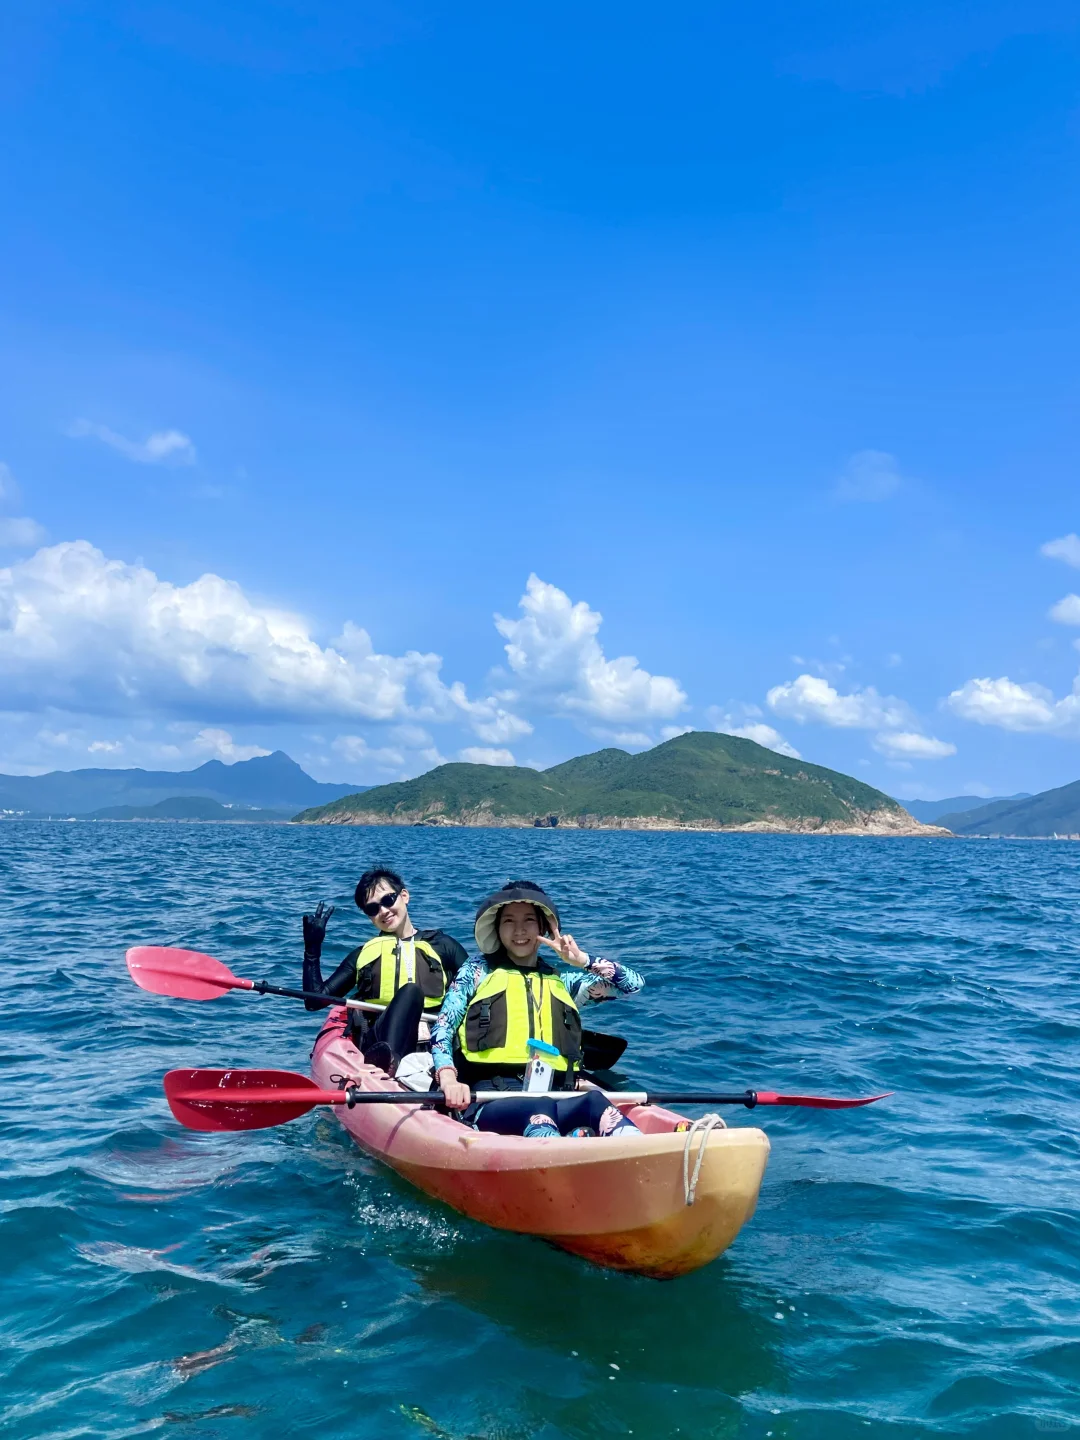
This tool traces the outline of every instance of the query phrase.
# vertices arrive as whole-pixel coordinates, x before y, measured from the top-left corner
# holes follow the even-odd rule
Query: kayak
[[[686,1118],[657,1105],[621,1107],[643,1133],[599,1138],[530,1138],[482,1133],[430,1108],[387,1103],[334,1109],[356,1143],[427,1194],[471,1218],[494,1227],[544,1239],[599,1266],[664,1279],[686,1274],[712,1261],[729,1246],[754,1211],[770,1148],[765,1133],[753,1126],[686,1131]],[[378,1068],[368,1066],[344,1031],[345,1009],[335,1009],[317,1038],[312,1055],[312,1076],[321,1087],[332,1090],[351,1080],[360,1090],[405,1091]]]

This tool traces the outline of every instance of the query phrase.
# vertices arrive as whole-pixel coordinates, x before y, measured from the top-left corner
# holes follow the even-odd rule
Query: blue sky
[[[282,746],[320,777],[375,782],[460,756],[547,764],[608,742],[640,747],[686,727],[737,729],[907,797],[1037,790],[1079,777],[1080,544],[1077,476],[1080,14],[1065,2],[722,6],[247,3],[14,0],[0,57],[0,303],[0,770],[141,764],[170,768]]]

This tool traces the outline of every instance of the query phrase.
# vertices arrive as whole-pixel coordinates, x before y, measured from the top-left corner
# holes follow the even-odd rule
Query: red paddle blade
[[[141,946],[127,950],[126,962],[132,978],[139,987],[152,993],[185,999],[206,1000],[217,998],[230,989],[252,989],[252,981],[239,979],[221,962],[202,952],[167,947]]]
[[[345,1095],[339,1091],[323,1091],[306,1076],[278,1070],[173,1070],[164,1077],[165,1094],[172,1113],[187,1128],[204,1131],[236,1131],[271,1127],[295,1119],[321,1104],[345,1103]]]
[[[861,1098],[840,1098],[817,1096],[784,1095],[774,1092],[756,1091],[757,1103],[763,1105],[777,1105],[835,1109],[861,1107],[888,1097],[895,1092],[886,1092],[873,1096]]]

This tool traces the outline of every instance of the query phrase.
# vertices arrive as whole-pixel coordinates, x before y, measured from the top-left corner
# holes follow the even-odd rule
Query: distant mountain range
[[[1027,792],[1021,792],[1009,797],[989,797],[959,796],[937,801],[910,800],[901,802],[904,806],[916,819],[928,824],[945,824],[941,817],[946,815],[957,816],[967,811],[1009,801],[1017,801],[1031,798]]]
[[[1080,780],[1030,797],[1003,799],[982,803],[979,807],[942,815],[938,823],[960,836],[991,836],[1044,837],[1080,834]]]
[[[592,828],[688,828],[839,833],[918,834],[928,832],[892,798],[846,775],[782,756],[749,740],[711,732],[691,732],[635,756],[613,748],[581,756],[546,770],[451,763],[409,781],[377,787],[301,813],[296,818],[304,823],[492,826],[570,826]]]
[[[38,776],[0,775],[0,812],[59,817],[100,817],[100,811],[126,807],[142,812],[179,797],[199,797],[217,802],[221,807],[272,810],[292,815],[302,808],[326,803],[342,796],[360,793],[364,787],[315,781],[283,751],[228,765],[213,759],[193,770],[176,772],[101,768],[51,772]]]

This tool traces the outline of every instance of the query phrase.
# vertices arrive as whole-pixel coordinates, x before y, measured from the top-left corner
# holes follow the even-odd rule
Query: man
[[[378,934],[351,952],[325,982],[321,973],[321,949],[334,907],[323,902],[303,918],[304,943],[303,990],[327,996],[326,1000],[309,999],[305,1003],[309,1012],[321,1009],[355,990],[356,997],[386,1006],[374,1022],[366,1011],[349,1011],[354,1040],[366,1061],[394,1075],[401,1059],[417,1049],[420,1022],[425,1011],[437,1011],[453,978],[467,958],[466,950],[452,937],[437,929],[417,931],[408,913],[410,894],[401,876],[384,866],[365,871],[356,885],[355,902],[372,921]]]

